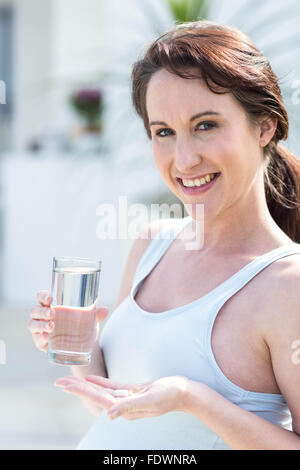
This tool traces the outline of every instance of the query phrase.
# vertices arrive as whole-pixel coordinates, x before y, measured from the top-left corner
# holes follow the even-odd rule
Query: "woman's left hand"
[[[84,379],[71,376],[58,379],[55,385],[64,387],[64,391],[92,400],[98,405],[107,410],[108,417],[112,420],[120,416],[128,420],[158,416],[173,411],[185,411],[186,392],[188,380],[185,376],[170,376],[139,384],[127,384],[119,383],[103,377],[97,376],[88,376]],[[118,390],[122,389],[127,396],[118,397]]]

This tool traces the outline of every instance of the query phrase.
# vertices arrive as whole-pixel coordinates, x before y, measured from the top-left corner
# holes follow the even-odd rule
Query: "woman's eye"
[[[207,127],[204,129],[200,129],[206,131],[216,127],[216,123],[214,122],[206,121],[208,122],[203,122],[199,124],[198,124],[197,128],[201,127],[199,126],[203,126]]]
[[[196,130],[204,131],[208,131],[212,129],[217,127],[217,125],[215,122],[211,121],[206,121],[201,123],[200,123],[196,126]],[[156,136],[161,137],[166,137],[174,134],[174,132],[169,128],[162,128],[164,129],[160,129],[156,132]]]
[[[172,129],[166,128],[162,129],[159,129],[156,133],[157,136],[162,137],[167,137],[165,136],[170,135],[169,132],[173,132],[170,130]]]

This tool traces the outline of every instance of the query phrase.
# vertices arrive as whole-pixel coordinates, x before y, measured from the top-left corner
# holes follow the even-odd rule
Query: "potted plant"
[[[70,101],[73,108],[79,115],[83,119],[84,123],[84,131],[91,133],[101,133],[101,118],[103,107],[103,98],[101,90],[97,89],[93,89],[85,88],[86,89],[81,89],[75,92],[71,95]]]

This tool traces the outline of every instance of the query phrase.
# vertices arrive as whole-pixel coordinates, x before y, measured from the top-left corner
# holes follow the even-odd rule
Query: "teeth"
[[[210,182],[214,177],[216,175],[212,174],[210,174],[200,179],[190,180],[182,179],[183,185],[187,187],[199,187],[205,184]]]

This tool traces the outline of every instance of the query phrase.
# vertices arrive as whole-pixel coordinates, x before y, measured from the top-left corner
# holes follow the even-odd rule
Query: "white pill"
[[[123,397],[128,395],[129,393],[129,391],[125,389],[118,389],[120,390],[115,390],[113,391],[113,395],[117,397]]]

